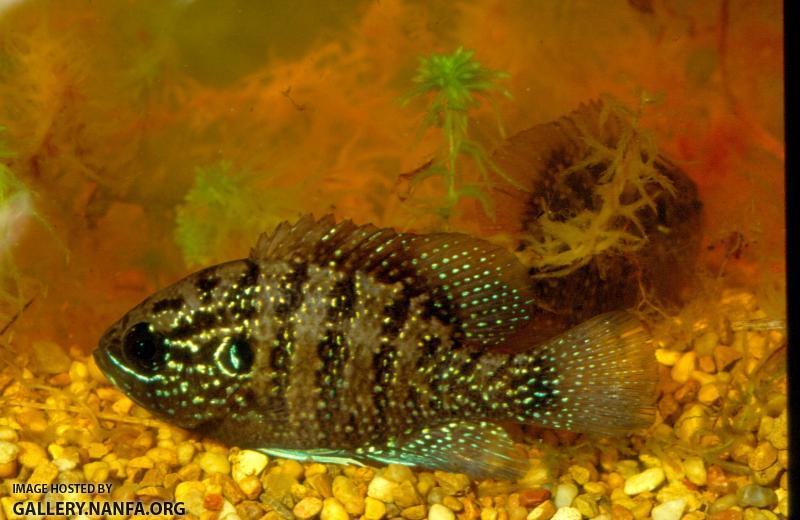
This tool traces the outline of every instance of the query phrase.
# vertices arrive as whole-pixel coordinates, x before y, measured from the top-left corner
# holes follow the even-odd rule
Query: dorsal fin
[[[425,235],[398,232],[389,228],[379,228],[371,224],[358,226],[348,219],[337,224],[331,215],[316,220],[308,214],[293,225],[287,222],[281,224],[270,234],[262,234],[250,256],[253,261],[278,260],[290,262],[309,262],[351,272],[358,270],[369,274],[386,283],[402,282],[411,295],[430,292],[434,304],[455,316],[461,327],[465,341],[485,345],[498,345],[529,322],[531,298],[527,290],[527,271],[513,254],[502,248],[480,239],[457,233],[440,233]]]

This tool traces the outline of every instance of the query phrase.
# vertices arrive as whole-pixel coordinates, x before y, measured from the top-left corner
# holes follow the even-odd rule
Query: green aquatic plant
[[[41,277],[33,273],[29,262],[22,262],[23,270],[19,268],[20,241],[28,228],[33,224],[51,234],[51,239],[45,242],[48,247],[57,246],[63,253],[65,263],[69,258],[69,250],[56,234],[52,226],[36,208],[36,195],[23,180],[18,177],[5,160],[16,158],[16,153],[11,150],[2,138],[5,127],[0,124],[0,328],[11,319],[15,319],[31,301],[31,293],[41,289]]]
[[[539,272],[539,277],[565,276],[585,265],[597,255],[604,253],[624,254],[638,251],[648,240],[645,228],[640,219],[643,211],[657,212],[656,197],[663,192],[674,197],[676,193],[671,180],[656,167],[658,149],[653,136],[638,125],[643,105],[654,101],[644,94],[638,111],[633,111],[611,97],[606,97],[597,119],[591,123],[592,130],[584,121],[574,120],[581,137],[589,151],[584,159],[562,170],[557,174],[566,177],[588,171],[600,171],[591,197],[599,203],[599,207],[580,211],[566,219],[551,217],[551,212],[545,209],[537,220],[537,234],[531,238],[530,262]],[[619,127],[618,136],[609,143],[600,136],[610,128]]]
[[[510,92],[498,82],[509,77],[507,73],[487,68],[473,58],[475,52],[459,48],[451,54],[434,54],[421,58],[414,80],[416,85],[404,99],[406,103],[414,98],[423,97],[429,100],[424,122],[424,128],[440,128],[447,146],[442,156],[434,160],[430,166],[415,173],[411,179],[412,188],[423,180],[437,176],[443,179],[447,190],[445,204],[437,210],[445,220],[449,219],[457,202],[464,197],[472,197],[478,199],[488,214],[492,214],[491,204],[487,194],[487,188],[490,184],[489,173],[494,172],[509,182],[519,187],[515,181],[504,174],[490,158],[480,144],[470,138],[469,133],[470,112],[480,108],[482,99],[489,101],[497,112],[494,95],[510,98]],[[480,173],[482,184],[467,183],[463,177],[463,163],[467,159],[472,160]],[[502,126],[498,117],[498,130],[503,134]]]
[[[10,150],[2,139],[0,139],[0,204],[4,204],[16,193],[24,191],[25,187],[23,183],[18,179],[13,174],[6,164],[1,161],[12,158],[16,155]],[[0,125],[0,136],[6,130],[5,126]]]
[[[235,170],[229,162],[222,161],[213,165],[196,168],[193,186],[186,195],[183,203],[176,208],[175,240],[180,248],[187,265],[205,265],[234,250],[240,251],[244,244],[250,244],[262,232],[278,222],[288,211],[287,206],[295,199],[285,189],[273,188],[266,193],[258,189],[256,176],[250,172]]]
[[[6,147],[4,141],[0,138],[0,318],[7,318],[1,307],[9,306],[12,313],[23,306],[23,298],[21,292],[21,275],[12,253],[15,243],[18,239],[24,222],[33,215],[30,194],[25,184],[15,176],[11,170],[3,161],[14,157],[14,153]],[[4,126],[0,125],[0,137],[5,130]]]

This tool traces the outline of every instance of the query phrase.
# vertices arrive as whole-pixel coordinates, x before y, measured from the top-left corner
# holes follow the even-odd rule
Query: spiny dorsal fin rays
[[[439,233],[434,235],[416,236],[412,246],[418,271],[454,305],[463,325],[467,339],[486,345],[498,345],[517,331],[527,326],[530,321],[530,310],[532,299],[527,289],[528,281],[527,271],[514,255],[505,249],[477,238],[455,233]]]
[[[497,345],[529,323],[532,298],[528,292],[527,271],[511,252],[483,240],[458,233],[440,233],[429,235],[399,233],[389,228],[379,228],[370,224],[359,226],[348,220],[336,224],[330,214],[318,220],[307,214],[293,225],[286,222],[279,225],[272,234],[262,234],[250,257],[254,261],[306,261],[348,272],[359,271],[373,275],[389,283],[402,282],[409,290],[421,293],[427,291],[432,295],[435,305],[445,308],[457,318],[466,341],[487,346]]]

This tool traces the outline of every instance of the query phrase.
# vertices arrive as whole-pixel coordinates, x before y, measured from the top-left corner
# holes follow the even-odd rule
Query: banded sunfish
[[[285,222],[261,237],[249,257],[209,267],[153,294],[122,317],[102,337],[93,357],[106,376],[136,403],[169,422],[222,442],[287,458],[346,463],[397,463],[466,473],[476,477],[518,478],[526,471],[528,462],[499,423],[506,421],[616,436],[650,424],[656,377],[651,338],[640,321],[625,311],[599,316],[551,340],[534,345],[527,269],[509,251],[480,239],[457,233],[415,234],[307,216],[292,224]]]

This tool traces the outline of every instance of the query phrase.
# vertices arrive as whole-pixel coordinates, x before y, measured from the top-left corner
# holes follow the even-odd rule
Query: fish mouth
[[[98,367],[112,385],[122,392],[126,396],[138,405],[147,410],[151,410],[152,406],[146,402],[137,397],[130,380],[126,378],[124,373],[119,371],[119,367],[123,366],[120,361],[110,350],[103,348],[98,348],[93,352],[93,356]]]
[[[121,387],[117,378],[115,377],[113,368],[114,364],[113,356],[107,349],[97,348],[93,353],[93,357],[96,364],[100,370],[111,383],[118,388]]]

